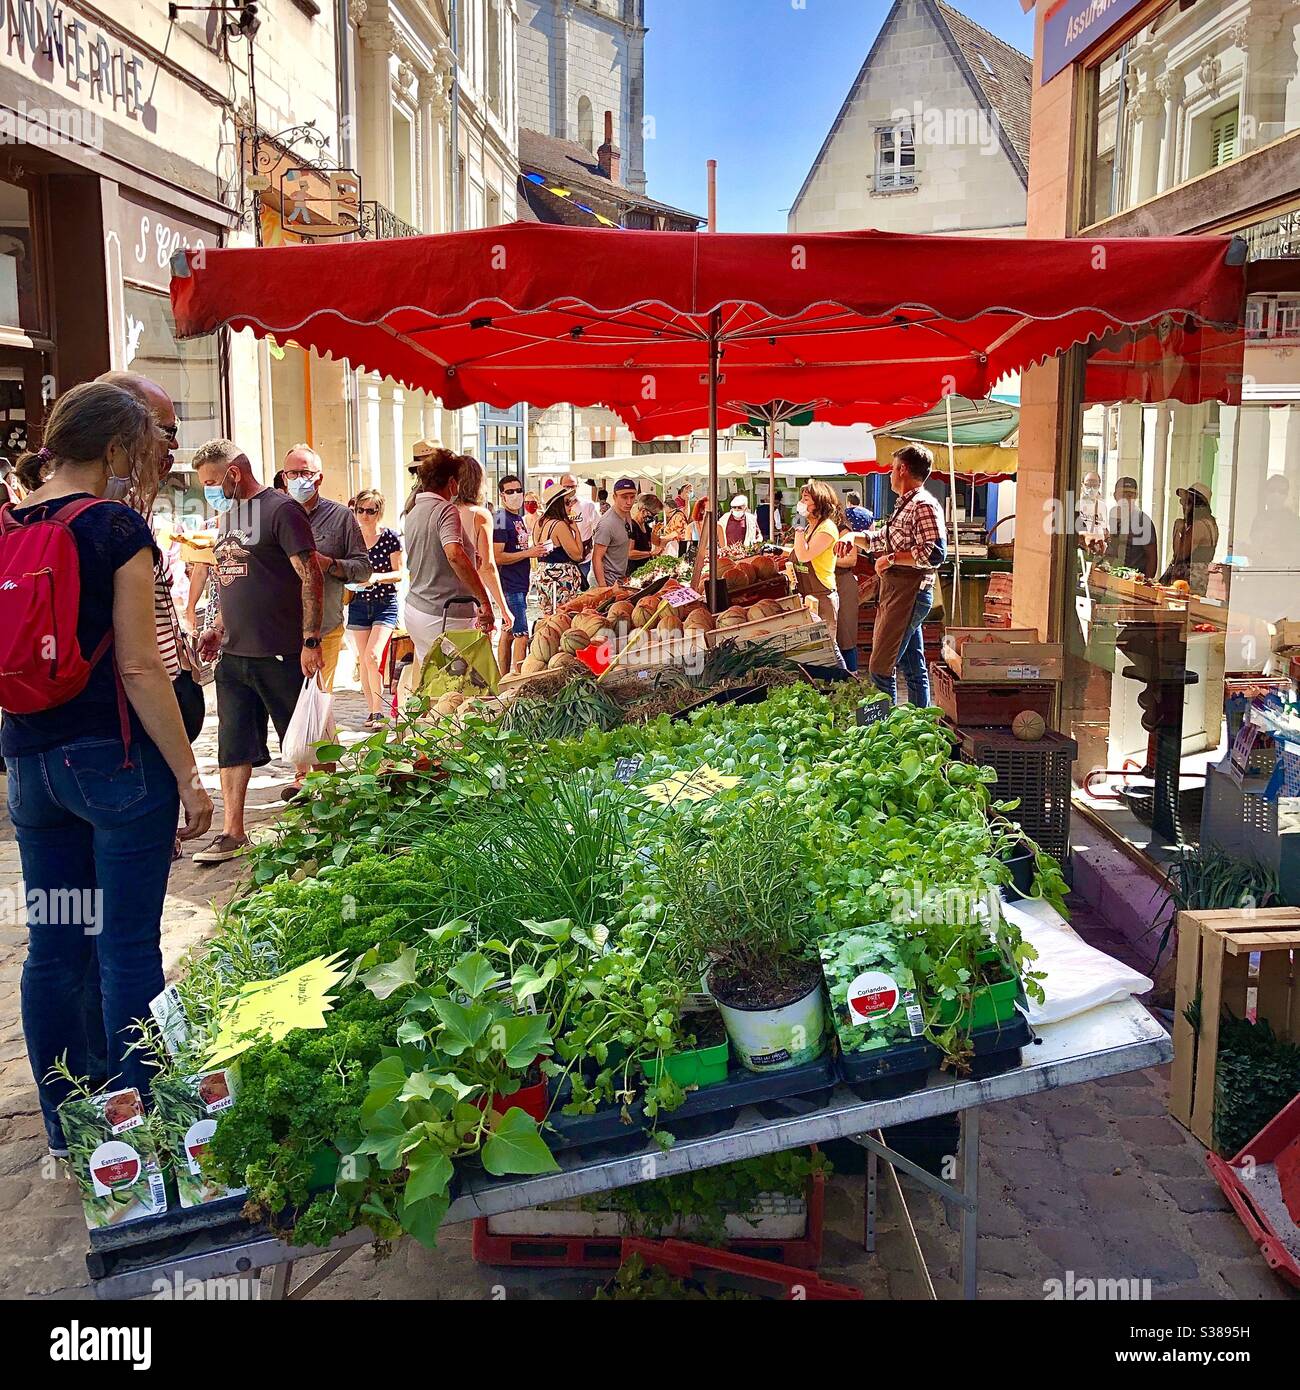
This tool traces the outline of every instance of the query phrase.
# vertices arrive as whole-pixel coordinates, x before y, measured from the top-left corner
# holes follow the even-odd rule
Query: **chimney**
[[[614,144],[613,129],[613,111],[606,111],[604,142],[597,151],[597,160],[602,173],[615,184],[620,182],[620,169],[621,157],[620,152]]]

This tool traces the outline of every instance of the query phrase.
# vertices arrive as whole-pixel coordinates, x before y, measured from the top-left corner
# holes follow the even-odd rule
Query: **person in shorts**
[[[381,525],[385,502],[382,493],[374,489],[364,489],[353,500],[352,509],[360,528],[372,570],[368,585],[354,592],[346,609],[346,626],[356,654],[359,673],[369,712],[365,725],[372,728],[383,722],[382,666],[389,639],[399,622],[397,585],[401,577],[402,541],[396,530]]]
[[[200,639],[200,657],[210,661],[220,654],[215,678],[218,720],[218,759],[223,805],[223,832],[192,858],[196,864],[216,864],[236,857],[248,842],[244,821],[245,801],[252,768],[270,763],[267,732],[268,717],[282,742],[305,681],[322,671],[321,629],[323,588],[316,543],[307,513],[290,496],[261,484],[247,455],[229,440],[214,440],[198,448],[191,463],[204,487],[205,500],[218,515],[218,537],[213,550],[220,609]]]
[[[524,486],[519,476],[507,475],[499,483],[500,506],[494,515],[493,547],[503,593],[512,622],[499,639],[498,662],[502,675],[517,669],[527,654],[529,631],[527,606],[531,577],[531,561],[546,554],[546,547],[532,544],[524,512]]]

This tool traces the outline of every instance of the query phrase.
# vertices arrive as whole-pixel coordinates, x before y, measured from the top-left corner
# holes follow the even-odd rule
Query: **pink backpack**
[[[19,715],[47,711],[69,701],[84,689],[96,664],[104,657],[112,643],[111,627],[88,658],[80,649],[77,632],[80,603],[80,558],[70,523],[84,511],[108,499],[87,498],[67,504],[55,515],[24,523],[13,519],[11,506],[0,507],[0,708]],[[130,730],[124,690],[117,679],[119,715],[129,767]]]

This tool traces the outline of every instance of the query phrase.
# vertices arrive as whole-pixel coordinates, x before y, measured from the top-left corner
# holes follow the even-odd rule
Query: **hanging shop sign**
[[[1059,6],[1050,12],[1044,19],[1041,82],[1045,83],[1069,66],[1099,39],[1141,4],[1145,0],[1061,0]]]
[[[306,166],[286,168],[280,175],[281,219],[284,229],[309,238],[330,238],[359,233],[361,227],[361,188],[359,175],[351,169],[323,169]]]
[[[4,0],[0,5],[0,51],[30,68],[35,77],[87,100],[113,109],[120,114],[139,121],[148,104],[143,58],[95,23],[76,14],[56,0]]]

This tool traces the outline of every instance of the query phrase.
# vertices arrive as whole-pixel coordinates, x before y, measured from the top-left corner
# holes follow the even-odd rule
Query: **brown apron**
[[[796,562],[793,566],[796,590],[803,598],[812,597],[816,599],[818,612],[828,624],[832,621],[831,614],[831,605],[828,601],[832,591],[820,581],[811,562]]]
[[[903,642],[922,582],[927,571],[910,566],[891,566],[879,576],[877,612],[874,625],[869,670],[871,675],[887,678],[894,674]]]

